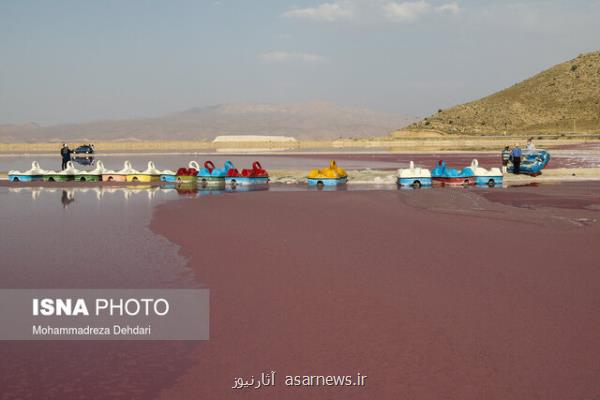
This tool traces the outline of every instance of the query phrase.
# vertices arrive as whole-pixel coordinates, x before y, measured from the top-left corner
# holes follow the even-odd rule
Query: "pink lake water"
[[[242,196],[246,194],[173,187],[169,186],[133,187],[89,184],[77,185],[73,183],[42,186],[0,183],[0,288],[189,288],[202,286],[175,244],[155,233],[148,227],[157,206],[179,199],[188,199],[174,205],[184,208],[188,202],[202,202],[205,196]],[[50,342],[0,341],[0,399],[154,399],[164,390],[177,386],[180,379],[200,362],[197,355],[203,353],[208,342]],[[537,192],[535,187],[517,188],[519,205],[539,204],[540,200],[527,194]],[[461,190],[508,194],[497,196],[496,201],[505,203],[512,190],[470,188]],[[398,159],[374,160],[366,156],[349,157],[349,163],[398,163]],[[268,191],[307,190],[303,185],[270,185]],[[374,186],[350,185],[340,190],[383,190]],[[303,163],[307,160],[296,156],[284,159],[286,163]],[[446,189],[430,189],[442,194],[457,193]],[[308,160],[324,162],[328,156],[313,157]],[[569,190],[556,190],[562,193],[557,201],[568,196]],[[384,190],[398,190],[394,184]]]
[[[169,191],[124,191],[120,189],[105,190],[101,195],[89,188],[20,188],[0,186],[0,288],[188,288],[201,286],[186,267],[185,259],[178,254],[178,247],[148,229],[154,206],[179,196]],[[116,342],[0,341],[0,399],[152,399],[165,387],[170,386],[193,362],[188,355],[200,342]]]

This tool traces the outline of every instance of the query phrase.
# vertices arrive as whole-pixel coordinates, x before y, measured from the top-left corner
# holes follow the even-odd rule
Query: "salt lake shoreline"
[[[208,196],[199,201],[182,199],[157,206],[149,228],[176,244],[199,280],[211,290],[211,340],[192,350],[194,364],[172,387],[163,389],[160,399],[209,398],[230,398],[232,377],[250,375],[262,370],[344,374],[358,371],[370,377],[366,387],[344,389],[344,398],[435,398],[462,399],[489,398],[586,398],[600,390],[600,372],[595,355],[600,349],[599,338],[591,333],[600,321],[595,306],[599,273],[595,266],[598,254],[595,238],[600,232],[598,217],[599,182],[502,189],[341,192],[252,192],[237,196]],[[293,394],[296,399],[339,396],[335,388],[316,388]],[[269,393],[270,397],[289,398],[284,386],[276,386]],[[243,393],[249,398],[265,398],[260,391]],[[510,249],[511,258],[503,257],[499,249]]]

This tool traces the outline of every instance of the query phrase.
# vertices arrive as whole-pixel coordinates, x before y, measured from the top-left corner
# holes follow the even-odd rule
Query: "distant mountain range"
[[[489,134],[506,133],[510,134],[529,133],[600,133],[600,51],[581,55],[574,59],[553,67],[509,88],[482,99],[443,110],[408,127],[414,130],[433,130],[453,134]]]
[[[0,142],[41,142],[112,140],[212,140],[215,136],[232,135],[276,135],[289,136],[304,140],[380,136],[385,135],[416,120],[416,118],[359,108],[342,107],[331,103],[318,101],[291,105],[259,104],[227,104],[191,109],[157,118],[118,120],[107,120],[84,123],[42,126],[33,123],[22,125],[0,125]]]

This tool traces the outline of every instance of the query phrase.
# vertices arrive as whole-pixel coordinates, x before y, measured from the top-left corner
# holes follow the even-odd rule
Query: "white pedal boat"
[[[127,182],[127,176],[136,174],[140,172],[132,168],[131,161],[125,161],[122,169],[118,171],[109,170],[105,170],[102,175],[102,181],[107,182]]]
[[[38,181],[42,180],[44,175],[47,171],[42,169],[37,161],[33,161],[30,169],[25,171],[12,170],[8,172],[8,180],[11,182],[27,182]]]
[[[424,168],[416,167],[415,166],[413,161],[411,161],[408,169],[399,169],[397,182],[400,186],[409,187],[419,188],[423,186],[427,186],[427,187],[432,185],[432,179],[430,170]]]
[[[74,180],[75,175],[82,172],[75,167],[73,161],[68,161],[65,169],[61,171],[56,171],[50,170],[46,171],[43,176],[43,180],[49,182],[61,182]]]
[[[503,175],[500,168],[495,168],[487,169],[479,167],[478,160],[474,159],[471,164],[471,168],[474,174],[475,182],[476,185],[486,185],[490,187],[499,186],[503,185]]]

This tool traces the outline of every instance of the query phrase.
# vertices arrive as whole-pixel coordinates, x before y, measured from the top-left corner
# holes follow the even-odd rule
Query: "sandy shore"
[[[590,182],[486,191],[452,190],[364,192],[259,192],[171,202],[158,207],[150,227],[178,245],[200,281],[211,289],[211,339],[192,350],[195,365],[172,387],[161,392],[164,399],[288,398],[399,399],[541,399],[592,398],[600,392],[600,339],[596,332],[600,322],[598,251],[600,196],[600,184]],[[283,385],[283,375],[349,375],[359,373],[369,376],[365,387],[289,389]],[[231,389],[235,377],[246,377],[277,370],[279,382],[275,388],[237,392]]]

